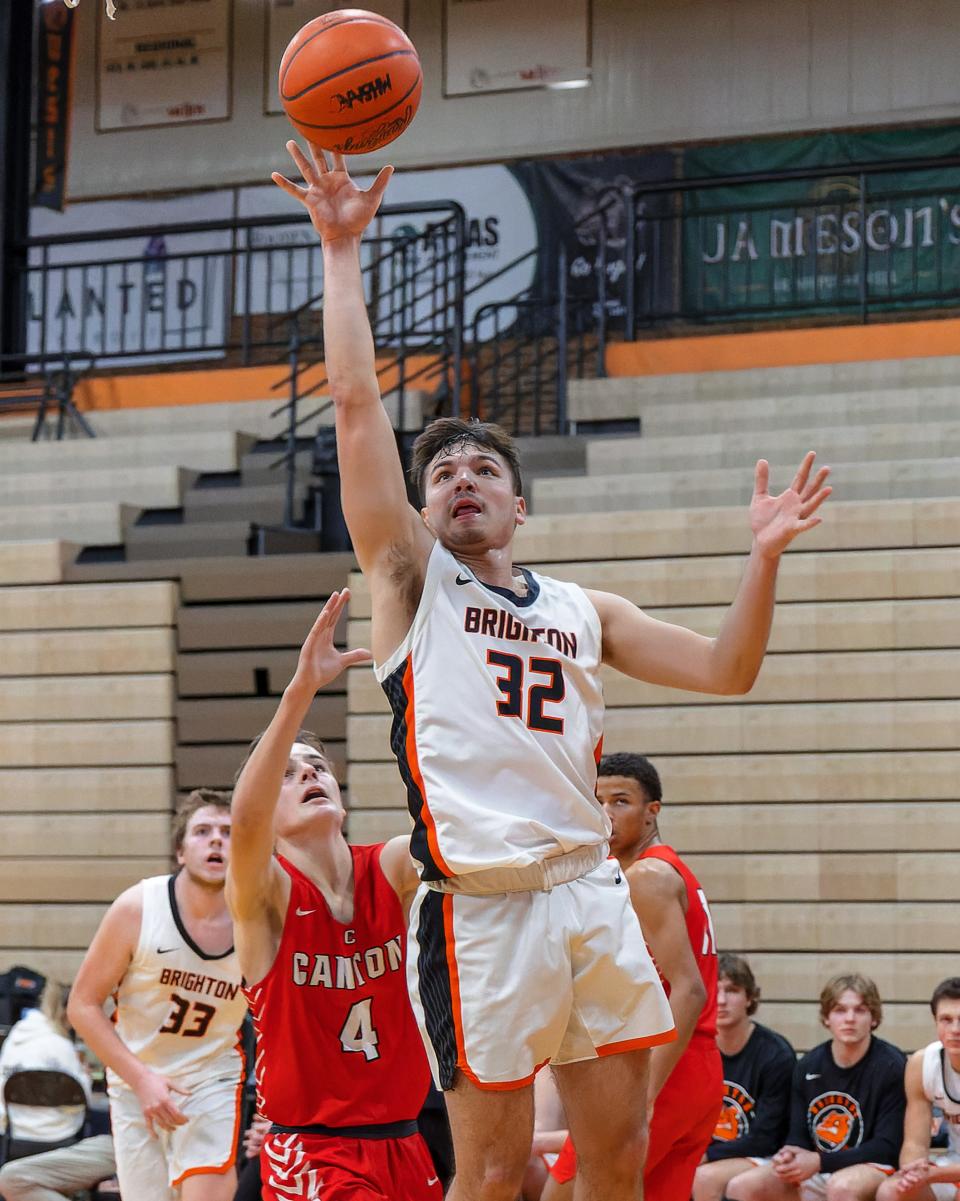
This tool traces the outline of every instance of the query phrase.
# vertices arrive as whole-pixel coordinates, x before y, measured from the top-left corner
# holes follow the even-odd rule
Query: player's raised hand
[[[297,142],[291,139],[285,144],[303,178],[303,184],[297,184],[276,171],[271,176],[274,183],[304,206],[310,215],[314,227],[325,244],[346,237],[359,237],[375,216],[393,172],[392,166],[383,167],[368,190],[360,189],[349,176],[342,154],[332,153],[330,164],[322,148],[311,145],[309,160]]]
[[[811,477],[816,454],[811,450],[804,457],[790,486],[777,496],[769,493],[769,463],[761,458],[756,465],[755,488],[750,507],[750,523],[757,546],[764,555],[771,558],[779,556],[797,535],[820,524],[822,519],[817,512],[833,490],[825,484],[830,472],[830,467],[822,467]]]
[[[361,648],[342,652],[333,644],[337,623],[350,597],[349,588],[331,594],[302,646],[294,679],[299,681],[316,691],[337,677],[348,667],[373,661],[371,651]]]
[[[135,1092],[143,1113],[147,1130],[151,1137],[157,1137],[157,1130],[171,1131],[177,1127],[186,1123],[188,1119],[175,1101],[174,1092],[187,1097],[188,1091],[175,1084],[168,1076],[147,1070],[135,1086]]]

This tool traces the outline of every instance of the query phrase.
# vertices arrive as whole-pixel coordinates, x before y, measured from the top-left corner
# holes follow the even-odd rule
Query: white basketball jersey
[[[241,988],[241,973],[234,948],[220,956],[208,956],[193,943],[177,909],[173,875],[142,880],[142,917],[140,935],[132,960],[115,994],[117,1033],[127,1048],[151,1069],[174,1078],[185,1087],[213,1079],[240,1079],[242,1068],[240,1029],[247,1007]],[[113,1073],[109,1073],[111,1088],[128,1087]]]
[[[580,587],[524,571],[528,592],[522,595],[483,584],[438,541],[430,554],[422,596],[412,625],[397,651],[375,670],[395,713],[390,742],[399,762],[415,824],[410,847],[427,881],[494,868],[522,867],[582,846],[602,844],[609,838],[610,825],[594,794],[602,734],[603,702],[600,681],[601,629],[598,614]]]
[[[960,1157],[960,1075],[951,1065],[940,1042],[936,1041],[924,1048],[922,1066],[922,1085],[925,1096],[934,1105],[941,1109],[948,1127],[949,1150],[952,1155]]]

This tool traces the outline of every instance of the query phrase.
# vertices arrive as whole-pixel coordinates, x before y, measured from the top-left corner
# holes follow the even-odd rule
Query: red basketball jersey
[[[650,846],[638,856],[638,860],[655,858],[667,863],[681,876],[687,892],[686,923],[690,943],[707,992],[707,1000],[697,1022],[694,1033],[716,1036],[718,973],[718,959],[712,919],[705,894],[697,879],[671,846],[660,844]],[[664,979],[664,984],[669,996],[669,982]]]
[[[354,865],[354,913],[351,922],[341,923],[333,917],[318,887],[281,856],[278,861],[291,878],[291,892],[278,954],[269,972],[259,983],[244,986],[257,1034],[256,1076],[261,1112],[277,1125],[296,1127],[318,1125],[337,1127],[381,1124],[412,1120],[418,1114],[428,1090],[429,1067],[407,994],[405,963],[405,921],[398,897],[380,869],[381,845],[350,847]]]

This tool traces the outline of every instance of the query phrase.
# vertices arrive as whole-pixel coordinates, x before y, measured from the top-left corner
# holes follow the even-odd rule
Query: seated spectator
[[[760,991],[747,959],[726,952],[719,956],[717,1043],[722,1058],[724,1081],[724,1105],[704,1161],[697,1170],[693,1188],[693,1201],[720,1201],[729,1180],[769,1159],[784,1145],[788,1127],[792,1076],[796,1063],[796,1052],[785,1038],[752,1019],[760,1002]]]
[[[906,1107],[903,1143],[900,1154],[900,1170],[880,1187],[876,1201],[955,1201],[960,1183],[960,978],[954,977],[942,981],[934,991],[931,1003],[938,1039],[910,1056],[905,1073]],[[931,1135],[934,1125],[934,1106],[941,1111],[948,1138],[946,1154],[931,1156]]]
[[[27,1009],[10,1031],[0,1050],[0,1116],[5,1123],[7,1119],[2,1100],[3,1086],[13,1073],[27,1070],[56,1070],[72,1076],[80,1082],[89,1101],[91,1093],[90,1078],[71,1039],[66,1017],[67,989],[62,983],[51,978],[44,985],[39,1008]],[[62,1142],[78,1134],[84,1122],[85,1106],[46,1107],[11,1105],[10,1117],[15,1135],[19,1139],[50,1143]]]
[[[116,1169],[113,1143],[110,1135],[99,1135],[81,1141],[67,1147],[11,1161],[0,1168],[0,1195],[4,1201],[59,1201],[72,1198],[78,1190],[91,1190],[99,1183],[113,1176]]]
[[[769,1162],[736,1176],[725,1188],[728,1199],[738,1201],[873,1201],[884,1179],[893,1173],[902,1137],[905,1102],[903,1075],[905,1060],[902,1051],[872,1034],[882,1020],[882,1007],[875,983],[859,974],[832,977],[820,995],[820,1015],[832,1037],[801,1058],[794,1069],[788,1140]]]

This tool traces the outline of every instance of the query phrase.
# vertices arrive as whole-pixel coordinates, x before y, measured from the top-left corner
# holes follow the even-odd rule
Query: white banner
[[[444,94],[448,96],[549,87],[579,87],[588,84],[590,76],[590,0],[460,0],[444,0]]]
[[[278,76],[281,59],[288,44],[300,28],[310,20],[320,15],[340,9],[361,6],[347,1],[340,3],[318,0],[266,0],[266,46],[264,92],[264,112],[270,114],[283,113],[278,92]],[[363,3],[362,7],[386,17],[406,29],[407,15],[407,0],[376,0],[369,4]]]
[[[31,233],[34,237],[110,229],[116,236],[107,241],[82,241],[31,250],[28,286],[28,353],[56,359],[65,350],[76,356],[93,355],[99,368],[132,361],[114,357],[123,352],[137,352],[137,364],[222,357],[223,351],[204,351],[203,347],[223,345],[227,336],[227,301],[230,234],[227,230],[153,237],[140,233],[123,238],[123,230],[144,225],[230,219],[233,198],[231,192],[212,192],[163,201],[106,201],[72,205],[63,215],[36,208],[31,213]]]
[[[538,233],[534,214],[525,191],[507,168],[496,164],[471,167],[401,172],[391,180],[384,204],[457,200],[466,210],[467,229],[465,322],[471,323],[479,307],[513,297],[531,284],[537,264]],[[255,312],[304,304],[322,289],[322,262],[317,235],[308,224],[255,229],[251,245],[264,252],[253,256],[250,281],[238,279],[238,290],[243,287]],[[435,277],[427,265],[436,249],[437,229],[446,216],[439,212],[379,217],[370,233],[380,236],[404,233],[418,236],[409,254],[408,269],[418,273],[413,284],[411,307],[404,314],[405,323],[422,322],[425,337],[429,332],[429,314],[441,303],[439,291],[432,287]],[[290,212],[294,203],[274,186],[240,190],[240,215],[247,217]],[[387,314],[376,332],[378,341],[391,341],[390,319]],[[488,285],[484,282],[518,259],[523,260]],[[384,276],[380,282],[382,292],[391,283]],[[367,187],[373,178],[360,178],[357,182]]]
[[[99,17],[96,127],[99,132],[122,129],[229,119],[231,112],[231,50],[232,0],[119,0],[117,21],[106,20],[101,10]]]

